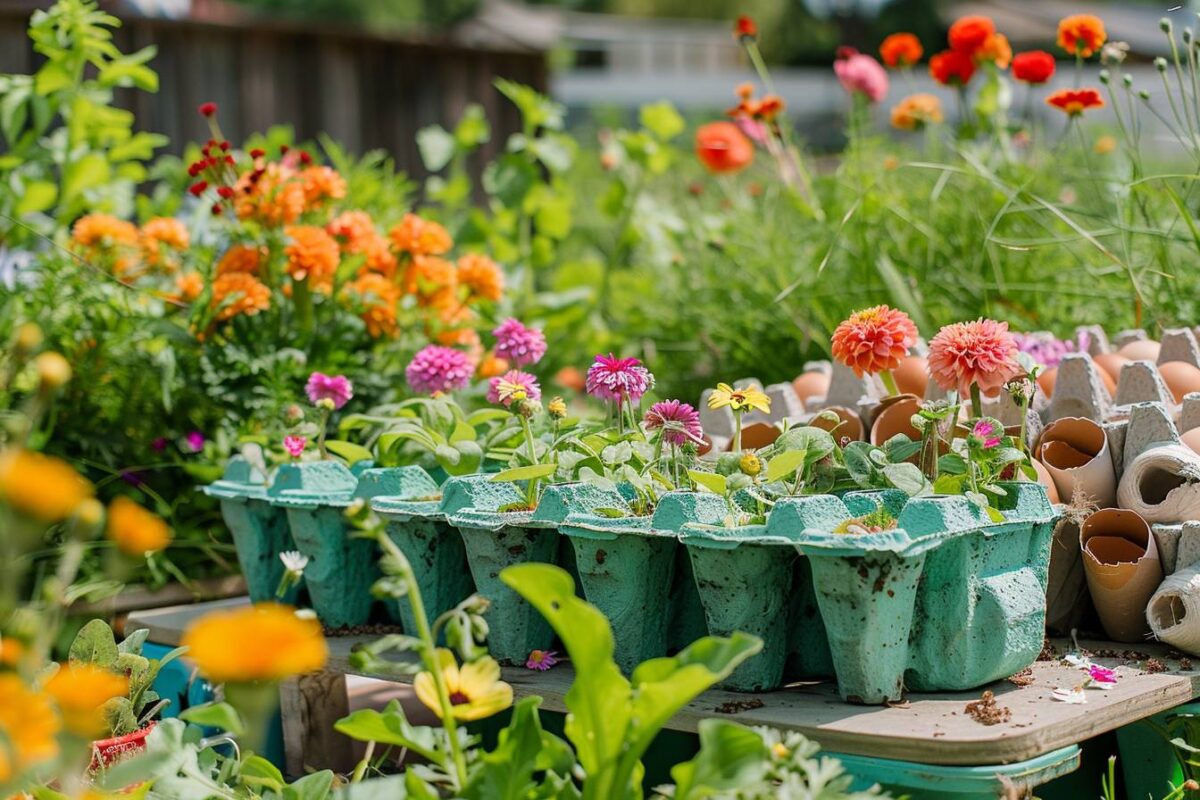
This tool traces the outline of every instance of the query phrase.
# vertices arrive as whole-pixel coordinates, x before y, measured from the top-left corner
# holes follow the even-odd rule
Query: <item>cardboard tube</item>
[[[1155,542],[1147,522],[1135,512],[1107,507],[1091,515],[1083,524],[1080,534],[1080,544],[1089,591],[1106,634],[1116,642],[1140,642],[1147,633],[1146,607],[1150,598],[1163,580],[1163,573]]]
[[[1052,476],[1061,500],[1070,504],[1077,488],[1102,508],[1116,505],[1117,480],[1104,430],[1098,423],[1085,418],[1067,417],[1055,421],[1043,431],[1037,451],[1039,458]]]
[[[1155,637],[1193,656],[1200,655],[1200,564],[1194,564],[1166,578],[1150,600],[1146,611],[1147,621]]]
[[[1135,511],[1145,519],[1155,523],[1179,523],[1200,518],[1200,456],[1182,445],[1166,445],[1148,448],[1127,465],[1118,490],[1118,498],[1120,506]]]

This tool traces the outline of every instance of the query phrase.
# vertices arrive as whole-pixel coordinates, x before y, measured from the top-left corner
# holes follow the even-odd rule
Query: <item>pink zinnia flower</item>
[[[851,368],[858,377],[897,369],[918,337],[917,327],[905,312],[881,305],[855,312],[846,320],[837,326],[832,337],[832,353],[835,359]]]
[[[1106,684],[1114,684],[1118,681],[1115,671],[1095,664],[1091,664],[1088,670],[1090,679],[1095,683]]]
[[[618,358],[611,354],[597,354],[594,363],[588,368],[585,384],[588,393],[598,398],[614,402],[620,407],[626,400],[637,403],[653,384],[653,377],[637,358]]]
[[[315,372],[310,375],[305,388],[310,402],[316,405],[323,400],[332,401],[334,409],[341,409],[353,396],[353,387],[351,381],[343,375],[331,376],[319,372]]]
[[[495,353],[498,357],[506,359],[514,366],[519,367],[535,363],[540,360],[546,351],[546,341],[542,330],[530,328],[514,318],[509,318],[492,332],[496,339]]]
[[[199,431],[192,431],[186,435],[185,440],[187,445],[191,452],[198,453],[203,449],[206,439],[203,433]]]
[[[535,650],[530,653],[525,665],[527,669],[539,671],[546,671],[558,664],[558,654],[554,651]]]
[[[418,351],[407,366],[405,372],[407,383],[417,393],[432,395],[462,389],[470,383],[474,370],[467,353],[445,346],[431,344]]]
[[[540,387],[535,376],[519,370],[511,370],[502,375],[492,378],[489,382],[489,389],[487,395],[488,402],[509,407],[515,402],[526,400],[539,401],[541,396]]]
[[[836,75],[843,88],[850,94],[862,93],[873,103],[879,102],[886,96],[889,86],[889,80],[885,69],[873,58],[849,48],[840,48],[838,57],[833,66]]]
[[[984,394],[992,395],[1023,371],[1016,360],[1017,346],[1005,323],[986,319],[970,322],[956,323],[943,327],[930,342],[928,362],[931,375],[937,384],[945,390],[957,390],[962,397],[969,397],[971,385],[978,385]]]
[[[287,453],[293,458],[297,458],[301,456],[305,449],[307,444],[307,437],[296,435],[288,435],[283,438],[283,446]]]
[[[1002,431],[998,430],[997,424],[991,420],[984,419],[977,422],[972,430],[972,435],[982,442],[982,445],[986,450],[997,446],[1001,443],[1001,435]]]
[[[661,428],[663,441],[680,447],[690,442],[698,444],[702,443],[703,430],[701,426],[699,413],[692,405],[675,400],[668,400],[655,403],[646,414],[644,420],[647,428],[652,430]]]

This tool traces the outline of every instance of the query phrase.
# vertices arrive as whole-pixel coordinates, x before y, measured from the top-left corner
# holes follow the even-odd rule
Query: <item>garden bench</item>
[[[1083,743],[1116,730],[1129,797],[1164,796],[1173,763],[1169,745],[1152,731],[1146,721],[1200,698],[1200,670],[1183,670],[1161,645],[1149,644],[1133,647],[1103,642],[1080,643],[1094,654],[1136,653],[1160,661],[1167,670],[1153,673],[1119,658],[1092,657],[1097,663],[1118,668],[1119,681],[1107,689],[1087,689],[1087,704],[1069,704],[1051,699],[1053,689],[1077,686],[1086,674],[1057,660],[1036,661],[1020,686],[1006,680],[989,685],[998,705],[1011,711],[1006,721],[984,726],[965,711],[966,703],[980,698],[983,690],[908,695],[905,702],[891,706],[848,705],[839,698],[833,681],[794,684],[777,692],[749,694],[710,689],[669,721],[667,729],[693,733],[702,719],[714,717],[796,731],[820,743],[824,754],[836,756],[865,784],[880,782],[916,797],[996,797],[1007,779],[1018,787],[1040,786],[1080,768]],[[352,647],[377,636],[329,637],[330,660],[326,671],[284,684],[280,692],[287,772],[299,774],[306,768],[345,768],[354,758],[350,740],[333,731],[333,723],[348,713],[347,675],[387,680],[403,691],[412,678],[364,674],[349,665]],[[206,612],[248,602],[245,597],[133,613],[128,625],[150,629],[150,643],[175,646],[187,625]],[[515,696],[540,695],[545,711],[564,712],[563,697],[574,677],[569,662],[542,673],[519,667],[503,668],[503,678],[513,686]],[[1073,791],[1098,792],[1103,760],[1077,776]],[[1068,651],[1069,642],[1054,640],[1059,653]]]

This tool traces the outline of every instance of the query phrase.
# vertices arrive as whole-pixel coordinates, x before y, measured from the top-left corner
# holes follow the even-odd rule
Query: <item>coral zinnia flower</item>
[[[309,400],[314,406],[326,401],[331,402],[335,410],[343,408],[353,397],[353,384],[345,375],[330,376],[320,372],[313,372],[308,379],[305,386],[305,391]]]
[[[285,247],[284,251],[287,258],[286,271],[294,281],[301,282],[307,280],[310,287],[315,291],[327,293],[332,290],[332,282],[340,260],[340,252],[336,241],[323,228],[307,225],[298,225],[285,228],[285,232],[292,242]]]
[[[0,500],[20,513],[44,523],[54,523],[66,519],[86,500],[93,496],[93,486],[70,465],[59,459],[19,448],[0,451]]]
[[[0,676],[0,739],[6,743],[0,750],[0,784],[7,784],[16,776],[27,771],[30,767],[55,757],[59,750],[56,737],[62,725],[46,693],[33,690],[16,672],[2,672]]]
[[[264,248],[241,244],[237,244],[230,247],[223,255],[217,265],[216,272],[217,276],[233,273],[243,273],[254,275],[258,273],[261,262],[265,254]]]
[[[886,95],[890,84],[886,71],[874,58],[847,48],[839,48],[845,51],[834,63],[833,68],[838,79],[845,91],[852,95],[858,93],[865,95],[872,102],[880,102]]]
[[[1017,54],[1012,60],[1012,77],[1036,86],[1045,83],[1054,75],[1056,68],[1055,58],[1050,53],[1040,50],[1035,50]]]
[[[976,52],[983,46],[986,40],[996,32],[993,20],[984,16],[965,16],[955,21],[950,27],[948,34],[948,41],[951,49],[969,56],[975,56]]]
[[[913,33],[901,32],[888,35],[880,45],[879,52],[883,63],[890,68],[904,68],[913,66],[920,61],[924,51],[919,39]]]
[[[181,644],[188,648],[188,658],[196,664],[201,674],[213,683],[244,683],[262,681],[272,682],[322,669],[327,661],[328,652],[320,623],[314,618],[299,618],[292,607],[274,603],[259,603],[252,606],[208,613],[190,626],[183,635]]]
[[[585,383],[586,391],[594,397],[617,403],[619,408],[625,402],[637,403],[652,384],[653,377],[637,358],[617,358],[611,353],[607,355],[598,354],[587,372]]]
[[[695,152],[697,157],[708,170],[715,173],[733,173],[741,170],[750,164],[754,157],[754,147],[750,141],[734,123],[723,121],[717,121],[700,126],[697,130],[695,138]]]
[[[487,395],[487,401],[494,404],[500,404],[506,407],[511,407],[512,403],[528,400],[537,402],[541,397],[540,386],[535,376],[519,370],[513,369],[500,376],[490,379]]]
[[[951,324],[942,328],[930,342],[928,362],[931,375],[937,384],[945,390],[957,390],[961,397],[969,397],[971,385],[977,385],[986,394],[992,394],[1023,371],[1015,359],[1018,351],[1015,340],[1009,332],[1007,323],[986,319]]]
[[[920,93],[906,97],[891,110],[891,124],[896,128],[902,130],[915,130],[929,124],[941,123],[944,119],[941,103],[936,95]]]
[[[449,251],[453,245],[451,237],[443,226],[412,213],[407,213],[397,225],[393,227],[389,234],[393,243],[398,250],[414,255],[440,255]]]
[[[541,330],[527,327],[515,318],[509,318],[491,332],[497,339],[495,353],[500,357],[508,360],[517,368],[538,362],[546,352],[546,340]]]
[[[171,542],[171,529],[161,517],[145,509],[128,497],[120,496],[113,500],[109,507],[106,528],[106,536],[125,554],[136,557],[162,550]]]
[[[345,253],[355,253],[364,252],[366,248],[378,233],[368,212],[360,210],[343,211],[326,225],[326,231],[337,239]]]
[[[1007,69],[1013,57],[1011,46],[1006,36],[1000,33],[992,33],[975,52],[975,58],[979,63],[992,62],[998,69]]]
[[[84,739],[94,739],[105,735],[109,730],[103,705],[112,698],[126,695],[129,690],[129,679],[94,664],[64,664],[45,684],[45,690],[54,700],[59,710],[65,729]]]
[[[472,721],[487,718],[512,706],[513,691],[510,685],[500,680],[500,666],[490,655],[465,664],[459,668],[452,651],[439,647],[436,652],[442,680],[448,693],[452,716],[458,721]],[[440,717],[443,713],[433,674],[425,670],[416,676],[413,686],[416,694],[423,704]]]
[[[253,316],[270,308],[271,293],[269,288],[252,275],[244,272],[230,272],[219,276],[213,281],[211,307],[216,310],[216,322],[225,321],[239,315]]]
[[[1104,107],[1105,102],[1098,90],[1091,88],[1083,88],[1081,89],[1064,89],[1051,94],[1046,100],[1047,104],[1057,108],[1071,116],[1078,116],[1088,109]]]
[[[1094,15],[1086,14],[1067,16],[1059,22],[1057,32],[1057,44],[1069,54],[1087,58],[1100,49],[1107,39],[1107,35],[1103,21]]]
[[[974,60],[969,54],[953,50],[946,50],[932,56],[929,62],[929,68],[930,74],[938,83],[949,86],[964,86],[969,82],[975,71],[976,67]]]
[[[644,422],[648,430],[662,429],[662,438],[664,442],[678,446],[682,446],[689,443],[698,444],[703,443],[703,433],[699,413],[692,405],[675,400],[668,400],[653,404],[644,417]]]
[[[457,262],[457,282],[468,290],[468,301],[476,298],[498,302],[502,297],[505,284],[503,270],[490,258],[480,253],[469,253],[460,257]]]
[[[405,372],[407,382],[411,389],[417,393],[432,395],[454,391],[464,388],[470,383],[474,370],[470,361],[466,354],[459,350],[444,346],[430,344],[418,351],[407,366]]]
[[[868,374],[875,374],[896,369],[917,339],[919,330],[908,315],[900,310],[881,305],[855,312],[835,329],[832,338],[832,351],[833,357],[853,370],[858,377]]]
[[[361,309],[360,315],[366,326],[369,335],[374,338],[395,337],[399,333],[396,308],[402,297],[401,289],[384,275],[372,272],[366,272],[346,285],[345,292],[359,304]]]
[[[767,414],[770,410],[770,399],[757,385],[751,385],[742,389],[735,389],[725,383],[719,383],[709,397],[707,405],[711,409],[727,407],[738,413],[753,408]]]

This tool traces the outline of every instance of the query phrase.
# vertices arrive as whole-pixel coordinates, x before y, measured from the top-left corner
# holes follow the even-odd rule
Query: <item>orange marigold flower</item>
[[[320,623],[314,618],[299,618],[293,608],[275,603],[259,603],[254,606],[211,612],[193,623],[184,633],[180,643],[188,648],[188,658],[196,664],[201,674],[214,683],[273,682],[323,669],[328,657],[328,651]]]
[[[337,239],[344,252],[351,253],[362,253],[378,234],[369,213],[361,210],[349,210],[341,213],[328,223],[326,230],[330,235]]]
[[[128,497],[120,496],[113,500],[109,507],[106,528],[106,535],[124,554],[140,558],[147,553],[161,551],[171,542],[171,529],[161,517],[144,508]]]
[[[84,739],[94,739],[105,735],[108,730],[105,712],[103,706],[109,699],[126,695],[129,690],[129,679],[94,664],[63,664],[45,684],[45,691],[52,697],[60,712],[64,726],[67,730]]]
[[[398,260],[396,256],[391,250],[388,240],[384,237],[378,234],[365,250],[366,258],[362,270],[378,273],[390,279],[394,278],[398,265]]]
[[[230,247],[224,254],[217,265],[216,272],[217,276],[233,273],[243,273],[253,275],[257,275],[262,261],[266,254],[264,248],[248,245],[237,244]]]
[[[998,69],[1007,69],[1012,60],[1013,55],[1011,46],[1006,36],[1000,33],[995,33],[988,37],[975,53],[976,60],[980,62],[993,62]]]
[[[216,312],[216,322],[225,321],[239,315],[252,316],[269,309],[271,294],[270,289],[251,274],[240,272],[231,272],[219,276],[213,281],[211,306]]]
[[[347,294],[361,305],[361,317],[367,328],[369,335],[376,338],[397,336],[399,329],[396,314],[396,308],[402,296],[401,289],[385,276],[376,273],[366,272],[345,286]]]
[[[941,123],[944,118],[941,102],[937,96],[930,94],[920,93],[903,98],[891,111],[891,124],[896,128],[902,130],[915,130],[923,127],[928,124],[934,124]]]
[[[198,298],[203,291],[204,287],[204,278],[197,272],[191,271],[178,275],[175,279],[175,284],[177,289],[177,293],[173,299],[182,302],[190,302]]]
[[[734,123],[725,121],[706,123],[697,130],[695,140],[695,152],[697,157],[708,170],[715,173],[730,173],[740,171],[752,162],[754,155],[754,147],[751,142]]]
[[[404,278],[404,292],[429,297],[440,291],[449,290],[454,294],[457,286],[457,270],[454,264],[446,259],[435,256],[416,255],[412,258]]]
[[[965,16],[955,21],[950,27],[948,34],[949,45],[952,50],[972,56],[982,47],[987,39],[995,33],[995,24],[991,18],[984,16]]]
[[[1093,88],[1082,88],[1080,89],[1063,89],[1053,93],[1046,100],[1047,104],[1061,110],[1071,116],[1078,116],[1088,109],[1104,107],[1105,102],[1099,91]]]
[[[478,377],[486,379],[501,375],[508,371],[510,367],[509,363],[506,359],[498,357],[490,350],[480,361],[477,371]]]
[[[1070,54],[1088,58],[1100,49],[1107,39],[1107,35],[1103,21],[1094,15],[1086,14],[1067,16],[1059,22],[1057,32],[1057,44]]]
[[[93,485],[85,479],[69,464],[57,458],[18,448],[0,450],[0,500],[20,513],[44,523],[60,522],[73,514],[82,503],[93,496]]]
[[[85,247],[106,248],[138,244],[138,229],[131,223],[108,214],[94,213],[83,216],[76,221],[72,229],[72,238],[78,244]]]
[[[182,250],[188,248],[190,241],[189,234],[183,223],[176,219],[168,217],[156,217],[144,224],[140,231],[140,239],[143,251],[148,262],[155,265],[163,263],[165,256],[162,250],[164,245],[176,250]]]
[[[303,182],[296,179],[294,172],[276,163],[270,163],[261,171],[255,170],[244,173],[239,179],[235,187],[235,212],[240,219],[253,219],[271,226],[287,225],[296,222],[305,210],[307,199]]]
[[[312,290],[327,293],[332,290],[332,284],[340,259],[340,254],[337,242],[322,228],[314,226],[299,225],[286,227],[285,232],[292,242],[284,248],[287,259],[286,270],[293,280],[298,282],[307,280]]]
[[[919,62],[924,52],[923,48],[918,38],[912,33],[901,32],[892,34],[885,38],[880,46],[879,51],[883,63],[890,68],[903,68],[910,67]]]
[[[832,338],[832,353],[834,358],[852,369],[858,377],[868,374],[875,374],[896,369],[918,338],[918,329],[909,316],[901,310],[889,308],[886,304],[854,312],[835,329]]]
[[[346,181],[337,171],[327,166],[310,166],[300,172],[299,177],[302,184],[306,200],[311,205],[315,205],[327,200],[335,200],[345,198],[347,190]]]
[[[976,67],[973,59],[970,55],[953,50],[946,50],[932,56],[929,62],[929,73],[940,84],[951,86],[964,86],[969,82],[975,71]]]
[[[62,726],[48,694],[31,686],[16,672],[2,672],[0,676],[0,741],[6,743],[0,749],[0,784],[8,785],[17,777],[28,771],[33,767],[57,756],[59,752],[57,736]],[[12,798],[26,798],[28,794],[17,793]]]
[[[459,258],[457,264],[457,282],[468,289],[468,301],[473,298],[480,298],[495,302],[500,300],[503,294],[505,281],[503,272],[497,263],[485,255],[476,253],[469,253]]]
[[[413,213],[407,213],[402,219],[390,232],[390,238],[397,249],[415,256],[431,256],[442,255],[451,249],[453,242],[447,230],[440,224],[423,218]]]

